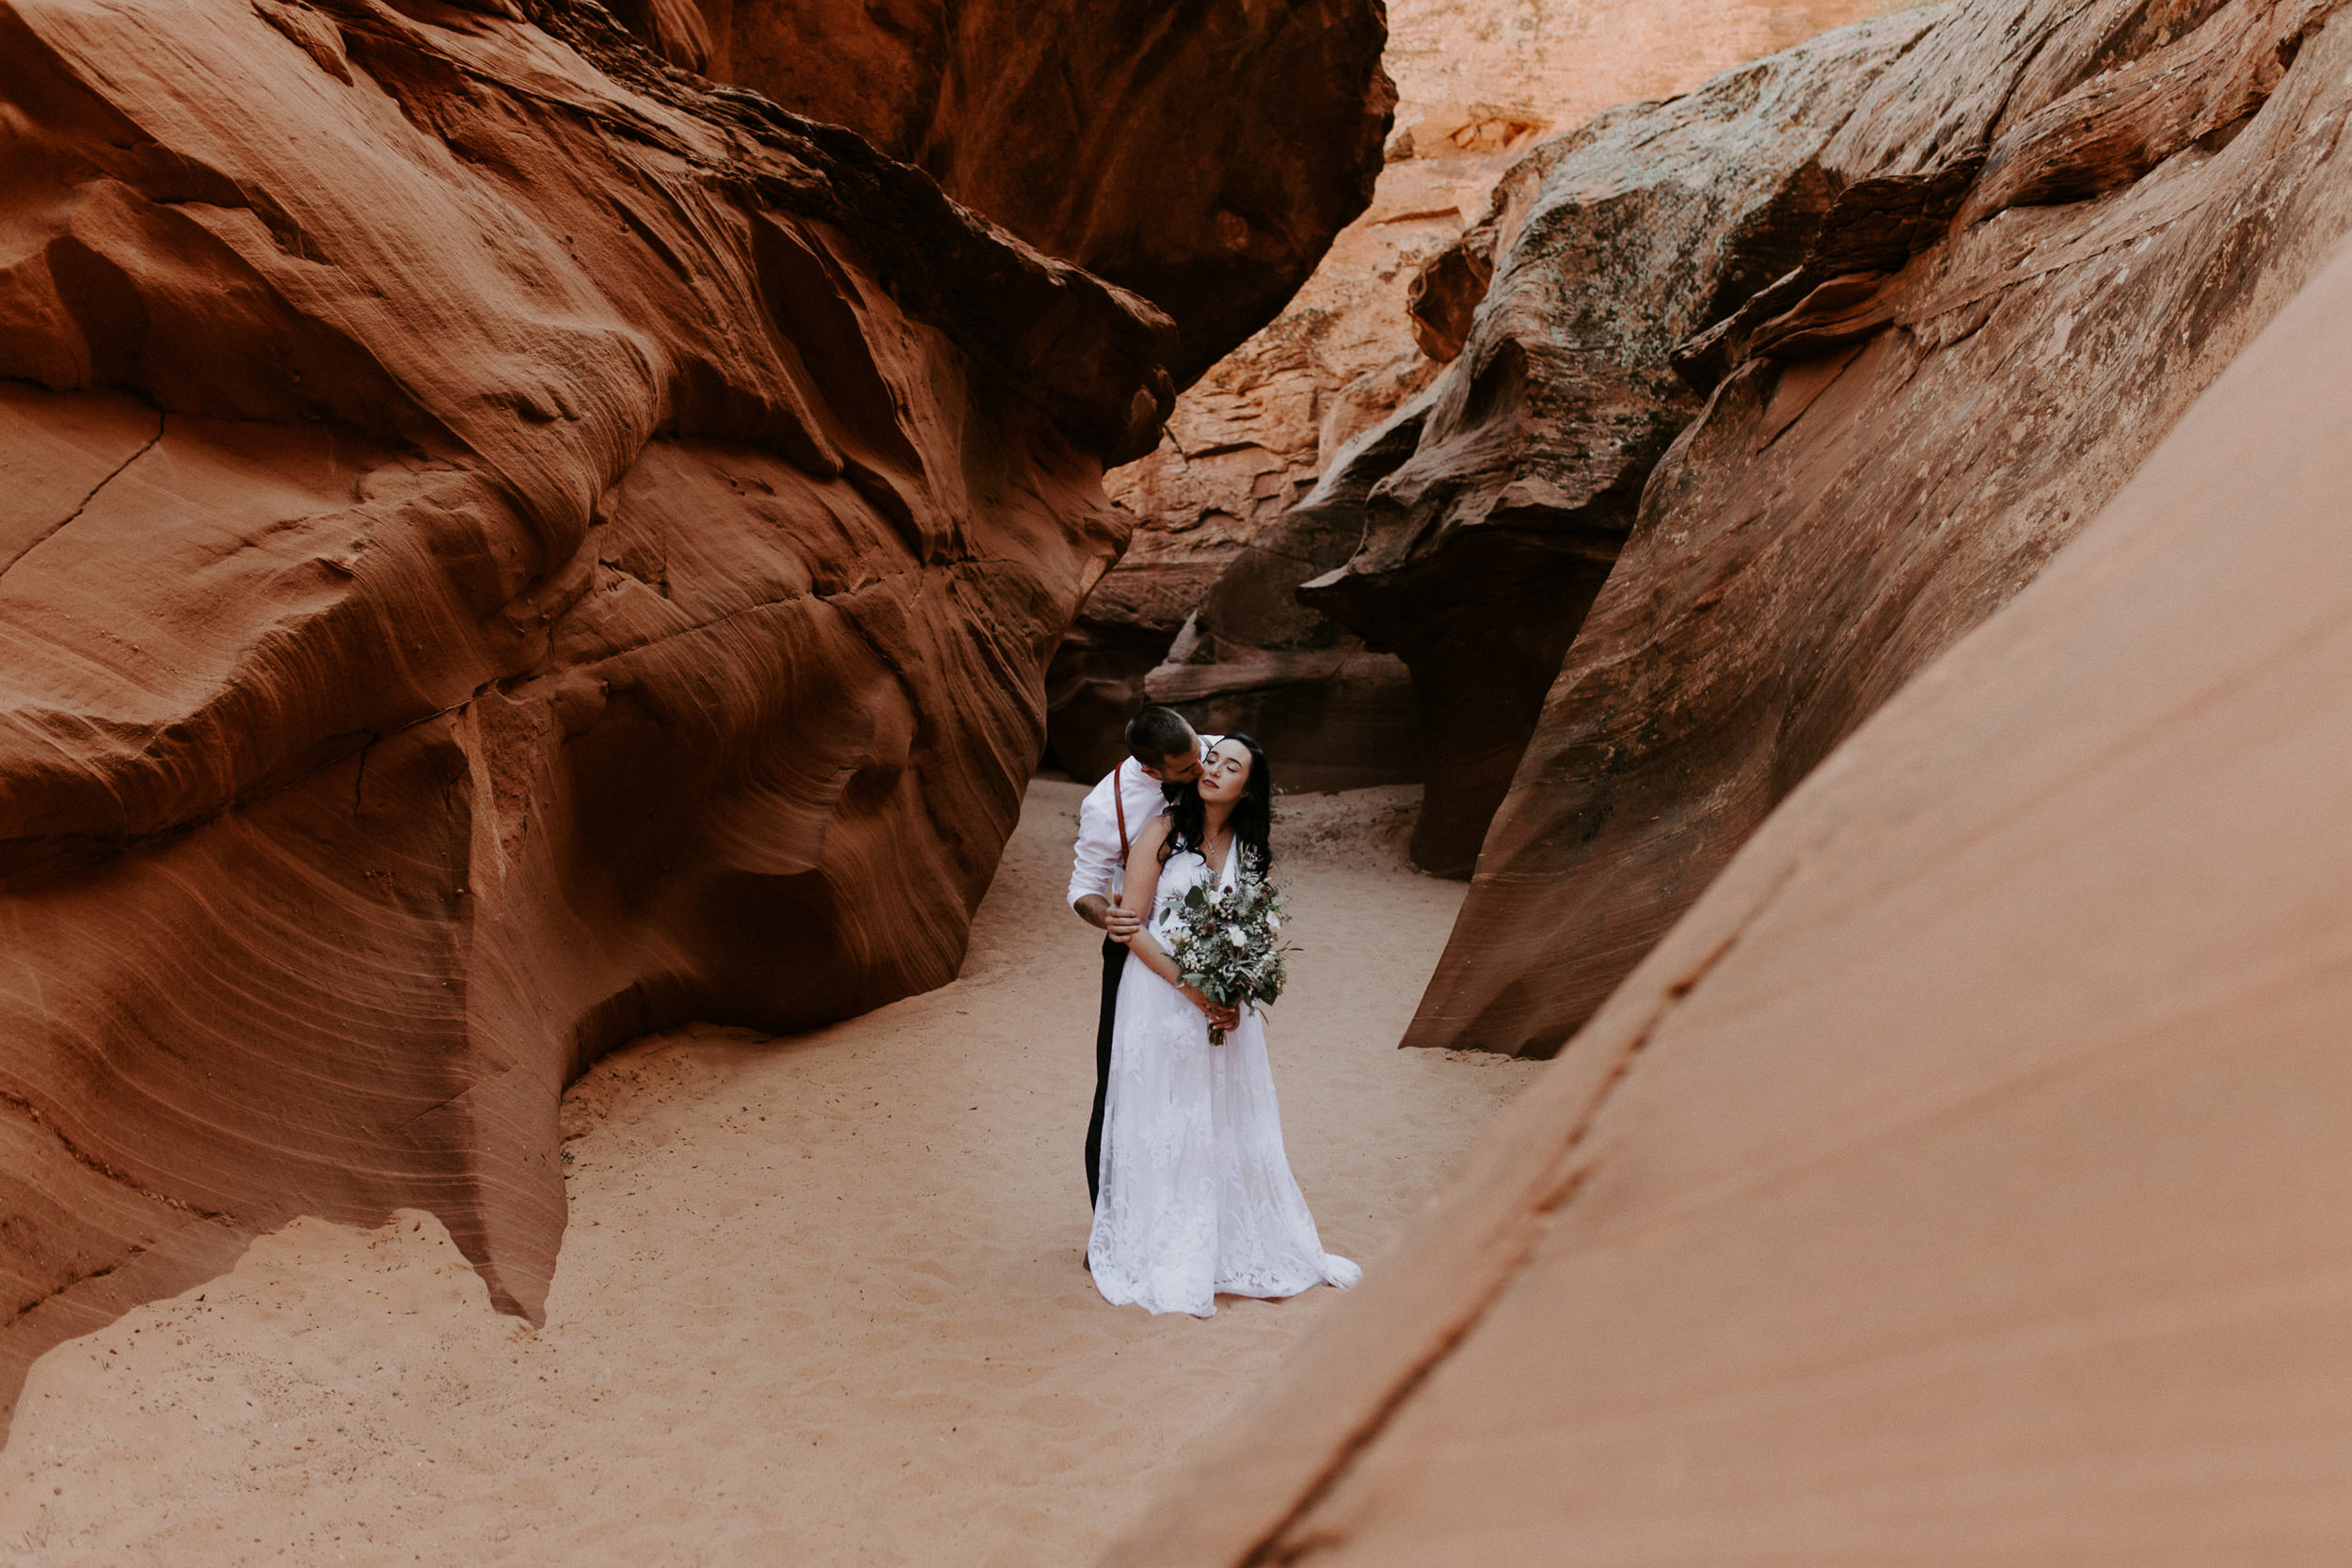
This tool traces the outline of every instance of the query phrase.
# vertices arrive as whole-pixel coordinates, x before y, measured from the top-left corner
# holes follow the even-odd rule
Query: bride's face
[[[1204,759],[1199,788],[1204,802],[1236,802],[1243,795],[1250,772],[1251,757],[1246,748],[1220,746],[1213,749]]]

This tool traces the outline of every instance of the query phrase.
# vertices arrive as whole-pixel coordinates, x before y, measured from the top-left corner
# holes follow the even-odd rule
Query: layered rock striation
[[[1045,661],[1126,531],[1098,488],[1102,467],[1150,449],[1171,399],[1176,330],[1152,306],[993,229],[866,142],[664,64],[591,4],[195,0],[165,9],[92,0],[0,3],[0,1389],[44,1347],[215,1267],[250,1234],[300,1212],[367,1223],[404,1204],[437,1212],[507,1310],[537,1313],[564,1221],[555,1119],[562,1085],[608,1045],[695,1015],[787,1030],[842,1017],[949,978],[1043,742]]]
[[[1433,777],[1422,840],[1482,846],[1470,898],[1409,1039],[1547,1055],[1569,1037],[1796,783],[1907,679],[2014,594],[2115,490],[2345,230],[2351,211],[2335,146],[2347,105],[2342,21],[2331,3],[2072,6],[2020,1],[1898,14],[1757,64],[1685,99],[1611,114],[1532,165],[1496,204],[1496,276],[1458,359],[1383,438],[1419,421],[1409,452],[1364,489],[1362,549],[1304,596],[1354,629],[1404,649],[1433,721],[1455,724],[1462,778]]]
[[[2352,1199],[2352,1060],[2341,1043],[2352,995],[2352,830],[2339,807],[2352,742],[2352,251],[2341,251],[2032,584],[1911,682],[1804,783],[1466,1164],[1463,1179],[1311,1337],[1281,1380],[1107,1560],[1131,1568],[1475,1560],[1535,1564],[2329,1563],[2352,1549],[2352,1459],[2339,1391],[2352,1375],[2352,1262],[2341,1216]],[[2350,66],[2333,24],[2303,49],[2337,83]]]
[[[1324,333],[1277,327],[1290,346],[1278,368],[1259,356],[1238,373],[1228,355],[1275,318],[1373,198],[1397,95],[1380,65],[1387,27],[1374,0],[1323,0],[1272,7],[1221,0],[1191,8],[903,0],[858,8],[823,0],[632,0],[619,14],[670,58],[751,87],[806,117],[849,127],[886,152],[926,170],[953,197],[1038,246],[1148,297],[1176,319],[1180,341],[1169,360],[1180,387],[1208,376],[1173,436],[1117,487],[1146,528],[1135,569],[1102,586],[1057,654],[1050,689],[1056,759],[1091,777],[1121,754],[1117,737],[1183,623],[1254,527],[1302,491],[1265,477],[1263,445],[1297,449],[1296,400],[1266,391],[1269,377],[1295,384],[1312,405],[1318,382],[1341,385],[1358,374],[1300,374],[1308,360],[1341,353]],[[1209,515],[1235,493],[1246,499],[1243,518]],[[1230,442],[1208,429],[1220,423],[1246,431]]]
[[[1169,367],[1184,386],[1276,316],[1372,198],[1396,94],[1379,64],[1387,28],[1375,0],[1303,0],[1279,6],[1213,0],[1184,7],[1057,0],[891,0],[853,7],[832,0],[637,0],[641,27],[675,55],[812,119],[850,127],[877,148],[932,175],[948,194],[1038,247],[1150,298],[1176,320],[1181,337]]]

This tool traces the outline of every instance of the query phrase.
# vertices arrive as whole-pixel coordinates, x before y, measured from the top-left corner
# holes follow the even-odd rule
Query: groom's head
[[[1179,714],[1167,706],[1152,705],[1142,708],[1126,725],[1125,739],[1130,754],[1146,773],[1167,784],[1184,784],[1200,776],[1200,742],[1191,725]]]

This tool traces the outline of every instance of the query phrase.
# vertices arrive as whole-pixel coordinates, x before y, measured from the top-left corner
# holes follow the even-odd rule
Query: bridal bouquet
[[[1287,895],[1254,867],[1245,866],[1232,890],[1196,884],[1183,895],[1168,932],[1168,950],[1181,969],[1183,979],[1222,1006],[1268,1006],[1279,998],[1286,979],[1286,959],[1292,948],[1279,942]],[[1224,1044],[1226,1031],[1211,1026],[1211,1044]]]

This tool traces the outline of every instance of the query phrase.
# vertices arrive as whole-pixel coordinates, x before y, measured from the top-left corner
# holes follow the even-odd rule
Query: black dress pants
[[[1096,1046],[1097,1076],[1090,1119],[1085,1141],[1085,1160],[1090,1206],[1099,1196],[1101,1148],[1104,1122],[1108,1075],[1110,1068],[1118,995],[1129,948],[1105,937],[1104,943],[1100,1010]]]

